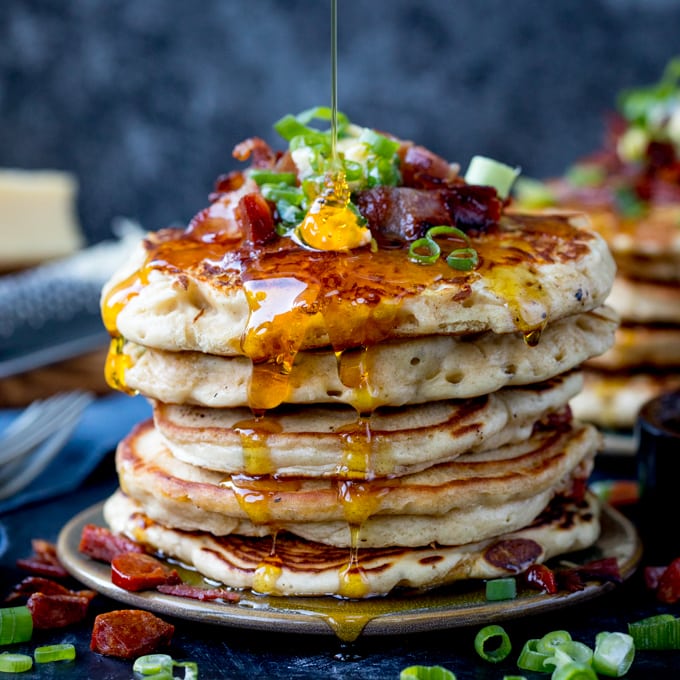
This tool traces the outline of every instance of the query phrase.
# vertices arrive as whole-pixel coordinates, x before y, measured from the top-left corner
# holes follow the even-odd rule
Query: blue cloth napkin
[[[67,444],[49,465],[30,486],[14,496],[0,502],[0,514],[17,509],[30,503],[41,502],[73,491],[79,487],[108,453],[112,452],[118,443],[130,430],[134,424],[151,417],[151,407],[147,400],[141,396],[133,397],[116,393],[97,399],[88,406]],[[18,410],[2,410],[0,414],[0,432],[19,414]]]

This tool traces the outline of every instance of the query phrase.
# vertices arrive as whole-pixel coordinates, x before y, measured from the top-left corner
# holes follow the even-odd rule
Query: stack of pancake
[[[580,364],[610,348],[619,319],[604,304],[614,277],[614,264],[605,243],[581,217],[536,217],[503,211],[483,224],[452,206],[453,195],[496,198],[496,190],[469,185],[449,166],[425,150],[401,142],[401,185],[354,190],[374,239],[371,244],[337,250],[315,250],[286,235],[255,236],[252,211],[262,193],[247,169],[219,185],[209,208],[198,214],[186,229],[168,229],[149,234],[131,260],[104,286],[102,312],[113,339],[106,372],[111,385],[152,399],[154,420],[140,424],[121,442],[116,455],[121,488],[105,504],[105,518],[114,531],[124,533],[226,585],[276,595],[330,595],[359,598],[389,593],[398,587],[429,588],[461,579],[486,578],[522,572],[532,563],[591,545],[599,537],[598,503],[584,488],[601,440],[595,427],[573,420],[567,404],[581,389]],[[418,236],[428,225],[415,225],[415,208],[445,196],[449,223],[464,228],[479,260],[469,270],[452,268],[443,257],[426,265],[409,258],[409,238],[385,240],[377,214],[394,214]],[[297,171],[289,156],[266,153],[269,169]],[[426,186],[410,172],[416,165],[438,175]],[[451,244],[440,239],[444,256]]]
[[[606,239],[617,265],[617,275],[607,303],[619,313],[622,322],[613,348],[601,356],[587,362],[584,389],[572,403],[575,415],[605,428],[631,430],[642,405],[654,396],[680,387],[680,77],[679,60],[670,63],[660,82],[651,86],[622,93],[617,114],[611,119],[603,149],[575,164],[563,177],[546,183],[548,202],[553,206],[587,212],[595,229]]]

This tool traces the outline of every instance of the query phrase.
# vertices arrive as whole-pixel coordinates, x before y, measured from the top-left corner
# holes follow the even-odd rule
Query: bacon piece
[[[242,171],[233,171],[226,174],[220,175],[215,182],[214,192],[210,194],[209,199],[211,203],[218,199],[222,194],[231,192],[240,189],[245,182],[245,177]]]
[[[531,587],[554,595],[558,590],[557,578],[555,572],[545,565],[536,563],[529,566],[524,575],[526,583]]]
[[[43,576],[59,578],[64,578],[68,576],[68,572],[61,564],[58,558],[55,545],[43,539],[32,539],[33,554],[26,558],[20,558],[16,560],[16,565],[20,568],[31,573]]]
[[[124,536],[114,534],[107,528],[91,524],[86,524],[83,528],[79,545],[79,551],[93,559],[110,563],[115,556],[122,553],[128,553],[132,552],[145,553],[143,546]]]
[[[86,616],[91,597],[81,595],[53,594],[47,594],[40,592],[36,592],[29,597],[26,605],[31,612],[34,628],[39,629],[48,629],[65,627],[83,620]]]
[[[595,580],[601,582],[609,582],[620,583],[622,579],[616,558],[611,557],[599,560],[595,560],[578,567],[569,568],[558,571],[558,581],[563,589],[572,592],[583,590],[588,580]]]
[[[234,147],[232,154],[236,160],[245,161],[252,156],[252,166],[259,168],[271,168],[277,160],[278,156],[264,140],[258,137],[251,137],[241,142]]]
[[[261,194],[255,192],[244,195],[239,201],[235,212],[236,218],[247,241],[254,246],[258,246],[264,244],[275,236],[273,215],[268,203]]]
[[[48,578],[36,576],[29,576],[24,579],[18,584],[14,588],[11,594],[6,598],[6,602],[10,602],[28,597],[34,593],[41,593],[47,595],[73,595],[85,597],[90,601],[97,595],[93,590],[84,590],[76,591],[69,589],[62,584]]]
[[[673,604],[680,600],[680,558],[675,558],[663,572],[660,577],[656,595],[658,600],[664,603]]]
[[[180,583],[182,584],[170,584],[158,585],[157,590],[162,593],[176,596],[204,601],[213,600],[221,600],[233,602],[237,602],[241,599],[239,594],[225,588],[212,588],[208,589],[190,585],[191,584]]]
[[[167,583],[180,583],[180,578],[176,570],[170,568],[151,555],[135,552],[117,554],[111,561],[111,577],[112,583],[128,591],[140,591],[154,588],[159,585]]]
[[[115,610],[107,613],[100,614],[95,618],[90,645],[91,650],[99,654],[127,659],[131,659],[154,652],[161,648],[170,645],[174,631],[174,626],[148,612],[141,610]]]
[[[499,541],[488,548],[484,554],[484,558],[491,564],[509,572],[518,573],[524,570],[536,560],[542,554],[542,548],[538,543],[530,539],[515,538]]]
[[[502,204],[494,188],[472,185],[461,184],[453,187],[430,190],[405,187],[391,187],[381,186],[357,192],[356,203],[359,211],[366,220],[373,235],[380,244],[395,242],[411,242],[422,236],[428,227],[438,225],[455,226],[463,228],[485,229],[497,223],[501,214]]]
[[[402,176],[402,182],[404,186],[419,189],[429,189],[463,182],[458,173],[459,169],[458,165],[451,165],[447,160],[422,146],[408,143],[401,146],[398,151],[400,162],[400,172]]]

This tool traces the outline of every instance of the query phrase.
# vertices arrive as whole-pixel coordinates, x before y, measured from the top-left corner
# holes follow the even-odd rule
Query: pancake
[[[276,560],[272,561],[272,538],[246,538],[238,535],[218,537],[204,531],[186,532],[165,527],[147,516],[139,505],[118,491],[105,503],[104,516],[114,532],[127,535],[161,553],[194,567],[205,576],[231,587],[284,596],[313,596],[334,595],[360,597],[384,594],[400,587],[426,589],[464,579],[486,579],[510,575],[526,569],[530,564],[520,559],[504,564],[490,558],[492,547],[518,546],[535,548],[528,562],[542,562],[554,556],[582,549],[592,544],[599,534],[599,506],[594,496],[587,494],[584,502],[576,504],[556,499],[548,510],[529,527],[484,541],[477,541],[460,546],[409,548],[400,547],[359,550],[358,556],[361,578],[360,587],[350,581],[348,573],[348,552],[283,534],[276,537]]]
[[[376,343],[383,340],[440,334],[532,332],[564,317],[600,307],[611,287],[614,264],[605,242],[591,230],[585,217],[543,217],[517,214],[504,216],[499,224],[470,238],[479,255],[479,267],[469,272],[452,269],[443,261],[428,267],[411,262],[403,249],[358,249],[343,253],[305,250],[288,239],[277,239],[272,246],[262,246],[254,258],[251,248],[235,243],[197,241],[192,231],[169,230],[149,235],[130,261],[105,285],[102,295],[102,313],[108,330],[142,346],[171,351],[194,351],[223,356],[245,355],[259,362],[275,355],[331,346],[337,350]]]
[[[154,420],[156,428],[175,458],[190,464],[227,473],[274,474],[280,478],[290,476],[393,476],[421,470],[437,463],[449,461],[464,453],[496,448],[508,443],[522,441],[530,435],[535,423],[550,413],[560,410],[582,388],[582,377],[577,371],[526,388],[507,388],[471,400],[437,401],[423,405],[377,409],[369,418],[358,420],[356,412],[352,407],[312,405],[302,409],[294,407],[276,409],[257,419],[245,408],[218,409],[154,403]]]
[[[612,371],[646,367],[651,368],[675,368],[680,367],[680,326],[623,325],[616,330],[614,346],[604,353],[591,359],[587,362],[590,367]]]
[[[312,404],[327,403],[345,403],[365,412],[383,405],[397,406],[422,403],[434,400],[471,398],[490,393],[505,386],[525,385],[543,381],[570,370],[585,360],[604,351],[612,345],[618,317],[607,307],[548,324],[535,347],[529,346],[521,333],[498,335],[490,333],[472,337],[442,335],[403,341],[385,342],[368,348],[362,353],[342,353],[338,370],[338,357],[331,351],[299,352],[279,398],[286,403]],[[148,349],[127,342],[121,354],[125,361],[124,382],[128,388],[164,403],[187,404],[216,408],[248,406],[251,400],[253,369],[251,361],[243,357],[230,358],[191,352],[168,352]],[[357,384],[356,372],[362,374],[368,385]],[[343,360],[348,364],[348,371],[343,371]]]
[[[647,323],[680,324],[680,286],[672,284],[635,280],[617,275],[607,302],[620,316],[623,322],[642,324]]]
[[[602,428],[628,430],[633,430],[640,408],[649,400],[663,393],[680,388],[680,370],[663,371],[663,373],[639,372],[608,373],[589,369],[585,371],[584,389],[569,402],[575,417],[593,423]]]
[[[229,475],[192,466],[173,458],[150,421],[137,427],[118,447],[116,461],[120,484],[126,494],[139,501],[152,518],[166,525],[189,530],[204,529],[216,534],[236,533],[261,535],[281,530],[331,545],[351,546],[349,523],[359,526],[359,545],[423,545],[435,541],[442,544],[468,542],[470,534],[482,538],[521,528],[535,518],[557,491],[570,487],[573,473],[585,479],[601,440],[594,427],[576,424],[561,429],[539,430],[526,441],[487,452],[461,455],[453,462],[432,466],[423,471],[395,478],[379,478],[369,482],[326,479],[282,479]]]

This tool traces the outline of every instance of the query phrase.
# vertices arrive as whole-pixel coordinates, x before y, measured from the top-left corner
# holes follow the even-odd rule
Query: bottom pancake
[[[494,578],[522,572],[530,565],[558,555],[590,547],[599,537],[599,504],[593,495],[587,494],[581,503],[558,496],[529,527],[488,540],[446,547],[434,545],[420,548],[397,547],[359,550],[356,562],[350,566],[351,550],[331,547],[284,534],[275,537],[251,538],[235,535],[217,537],[205,532],[169,529],[147,517],[139,504],[118,491],[104,505],[104,517],[113,532],[126,535],[158,552],[193,567],[206,577],[237,589],[249,589],[266,594],[289,596],[316,596],[367,597],[387,594],[397,588],[427,589],[466,579]]]

